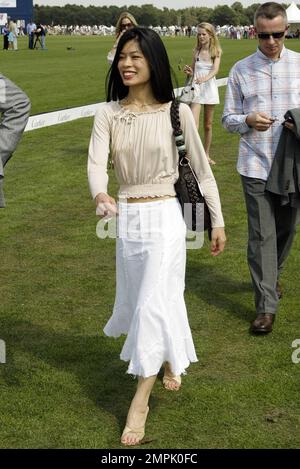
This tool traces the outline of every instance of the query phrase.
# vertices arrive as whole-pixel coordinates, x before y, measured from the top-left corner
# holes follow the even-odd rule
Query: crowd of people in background
[[[25,32],[26,32],[29,41],[28,45],[29,49],[36,49],[40,47],[41,49],[46,50],[45,44],[45,40],[46,34],[48,30],[46,26],[41,24],[35,24],[32,20],[28,23],[25,31],[23,26],[17,24],[19,23],[12,19],[3,26],[1,32],[3,36],[3,50],[18,50],[18,36],[25,36]]]
[[[41,42],[43,45],[45,39],[46,33],[49,35],[76,35],[85,36],[96,35],[101,36],[116,35],[116,26],[98,25],[69,25],[40,25],[40,26],[45,32],[45,34],[41,34]],[[217,36],[226,38],[239,40],[244,39],[256,39],[255,29],[253,25],[240,25],[236,26],[230,25],[216,25],[215,28]],[[168,36],[173,37],[182,36],[189,37],[197,35],[197,26],[186,25],[180,26],[176,25],[166,26],[163,25],[159,26],[151,26],[149,27],[162,36]],[[16,39],[19,36],[24,36],[25,32],[23,26],[18,26],[18,22],[10,21],[14,23],[14,35]],[[288,32],[287,38],[300,38],[300,29]],[[9,23],[2,28],[2,35],[5,37],[9,28]],[[26,28],[26,32],[28,35],[28,29],[29,23]]]
[[[49,35],[104,35],[116,35],[116,29],[114,26],[98,25],[88,26],[90,25],[73,25],[69,26],[65,25],[59,25],[51,26],[47,26]],[[256,37],[254,25],[241,25],[235,26],[231,25],[215,26],[217,36],[233,39],[255,39]],[[161,25],[161,26],[151,26],[149,27],[162,36],[184,36],[189,37],[197,35],[197,26],[191,25],[178,26],[174,25],[168,26]],[[298,29],[294,32],[290,32],[287,37],[291,37],[300,38],[300,30]]]

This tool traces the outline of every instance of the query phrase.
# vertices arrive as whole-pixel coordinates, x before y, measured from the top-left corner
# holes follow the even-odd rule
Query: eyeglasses
[[[132,27],[132,23],[125,23],[121,24],[121,30],[130,29]]]
[[[265,33],[257,33],[258,38],[264,40],[270,39],[271,35],[273,38],[274,39],[279,39],[283,37],[285,33],[285,31],[279,31],[281,32]]]

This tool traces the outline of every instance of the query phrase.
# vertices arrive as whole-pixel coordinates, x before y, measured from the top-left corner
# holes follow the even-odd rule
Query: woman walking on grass
[[[201,22],[197,28],[197,44],[193,54],[192,65],[184,67],[184,72],[188,75],[192,75],[195,89],[195,97],[191,104],[191,109],[194,116],[197,128],[199,128],[201,105],[204,105],[204,147],[206,155],[210,164],[215,164],[215,161],[210,158],[210,150],[212,139],[212,129],[214,109],[215,105],[220,103],[216,80],[216,76],[219,70],[222,51],[213,26],[205,22]]]
[[[116,246],[116,295],[113,313],[104,329],[105,334],[112,337],[127,335],[121,354],[121,359],[130,363],[127,372],[138,377],[137,389],[131,403],[121,441],[124,445],[138,445],[144,437],[146,421],[149,409],[148,401],[158,373],[164,367],[163,386],[170,391],[176,391],[180,389],[182,375],[191,362],[197,361],[184,300],[184,285],[186,252],[185,243],[186,227],[178,200],[175,196],[174,184],[178,177],[178,155],[170,119],[170,107],[174,96],[168,57],[161,39],[153,30],[146,28],[134,28],[125,32],[120,39],[108,78],[107,102],[99,107],[96,114],[89,149],[88,174],[91,193],[96,202],[97,212],[105,216],[118,215],[118,236]],[[211,252],[214,257],[223,251],[225,242],[224,225],[217,186],[202,145],[189,106],[180,104],[180,118],[188,152],[194,169],[200,181],[210,209],[213,224],[211,247]],[[108,177],[106,166],[110,150],[117,178],[120,185],[118,205],[107,191]]]

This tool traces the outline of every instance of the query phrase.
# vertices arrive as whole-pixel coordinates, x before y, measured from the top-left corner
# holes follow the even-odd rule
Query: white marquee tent
[[[289,26],[290,24],[289,31],[289,32],[293,32],[300,28],[300,10],[294,2],[286,9],[286,11],[288,20]]]

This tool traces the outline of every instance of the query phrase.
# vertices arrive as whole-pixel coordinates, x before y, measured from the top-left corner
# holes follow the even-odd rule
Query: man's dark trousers
[[[298,210],[287,205],[282,206],[280,203],[280,197],[265,190],[266,185],[266,181],[259,179],[242,176],[242,182],[248,216],[248,263],[255,294],[255,304],[257,314],[262,313],[276,313],[278,302],[278,298],[276,290],[276,285],[285,260],[289,254],[296,231],[296,222]]]

